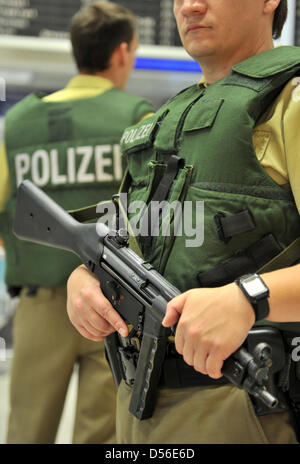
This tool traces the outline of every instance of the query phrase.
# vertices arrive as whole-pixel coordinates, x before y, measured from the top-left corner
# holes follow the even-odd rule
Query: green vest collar
[[[259,79],[269,77],[285,71],[292,68],[300,62],[300,48],[291,46],[284,46],[275,48],[251,57],[231,67],[233,71],[246,76]]]

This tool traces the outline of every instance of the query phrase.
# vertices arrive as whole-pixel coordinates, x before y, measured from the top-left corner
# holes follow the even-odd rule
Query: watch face
[[[268,292],[268,289],[260,278],[259,276],[254,275],[249,277],[248,277],[243,280],[242,284],[249,295],[250,297],[254,298]]]

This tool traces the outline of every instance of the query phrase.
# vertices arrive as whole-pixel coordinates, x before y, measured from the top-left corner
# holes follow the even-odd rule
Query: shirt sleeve
[[[145,100],[143,100],[137,105],[136,109],[135,114],[136,119],[135,124],[139,122],[147,117],[152,115],[153,113],[153,108],[150,103]]]
[[[138,123],[143,120],[153,115],[154,113],[152,112],[150,112],[145,114],[137,120],[136,123]]]
[[[290,98],[283,117],[283,129],[285,152],[288,176],[290,184],[299,213],[300,213],[300,132],[299,128],[300,112],[300,78],[298,77],[290,82],[291,87]]]
[[[10,188],[9,173],[6,153],[5,146],[3,143],[0,148],[0,211],[2,210],[10,192]]]

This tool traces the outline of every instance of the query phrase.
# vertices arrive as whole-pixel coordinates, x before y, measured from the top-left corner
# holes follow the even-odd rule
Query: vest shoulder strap
[[[299,66],[300,60],[300,48],[293,46],[280,46],[253,56],[233,66],[232,70],[237,73],[250,77],[258,79],[269,77],[286,71],[292,68]]]

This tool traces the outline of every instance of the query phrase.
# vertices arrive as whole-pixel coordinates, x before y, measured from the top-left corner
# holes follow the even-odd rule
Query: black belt
[[[22,287],[20,286],[8,286],[7,290],[11,298],[17,297],[19,296],[22,289]]]
[[[9,286],[8,288],[8,292],[9,294],[12,298],[16,297],[20,297],[19,296],[22,290],[23,286]],[[32,297],[36,296],[39,286],[35,285],[28,285],[23,287],[28,289],[27,290],[26,296]]]
[[[185,363],[182,357],[170,356],[165,359],[163,364],[161,377],[159,384],[160,387],[175,388],[183,388],[205,386],[221,386],[231,383],[223,376],[218,379],[213,379],[208,376],[194,370],[194,368]],[[260,401],[251,395],[248,396],[252,402],[256,415],[261,416],[271,413],[277,413],[285,411],[288,407],[284,398],[281,393],[279,406],[271,410]],[[300,424],[300,418],[298,423]],[[298,417],[300,417],[300,412]],[[300,436],[300,429],[299,434]]]
[[[171,356],[167,356],[163,364],[162,368],[162,372],[159,385],[162,387],[175,388],[182,388],[198,386],[220,386],[230,383],[224,376],[218,379],[214,379],[197,371],[192,367],[185,362],[182,357]]]

